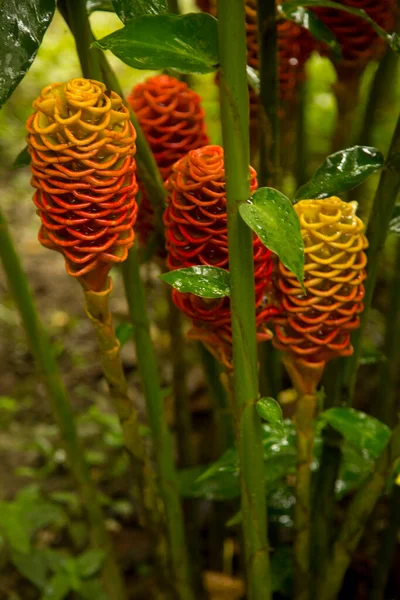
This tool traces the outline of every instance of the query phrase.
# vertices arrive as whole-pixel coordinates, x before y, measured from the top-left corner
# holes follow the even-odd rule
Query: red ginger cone
[[[65,256],[67,272],[80,280],[86,289],[101,290],[106,284],[109,271],[114,263],[123,262],[134,239],[133,226],[136,220],[137,206],[135,200],[137,189],[135,173],[136,166],[134,158],[136,133],[129,119],[129,112],[117,94],[107,90],[104,84],[93,80],[78,78],[65,83],[53,84],[44,88],[40,96],[33,104],[34,112],[27,121],[28,146],[32,161],[32,184],[36,190],[33,198],[42,222],[38,240],[45,246],[60,252]]]
[[[223,149],[219,146],[207,146],[190,152],[175,164],[171,175],[167,182],[168,204],[164,217],[168,253],[167,265],[171,270],[200,265],[209,265],[229,270],[225,178]],[[229,298],[215,299],[205,299],[194,295],[173,290],[173,301],[193,322],[191,337],[203,341],[214,355],[227,367],[231,368],[231,354],[232,336]],[[255,292],[256,296],[258,341],[271,338],[265,324],[274,309],[267,307],[267,289],[271,279],[272,265],[271,253],[261,242],[258,237],[254,236]],[[252,193],[257,188],[256,173],[250,166],[250,184]]]
[[[287,353],[286,363],[293,377],[293,368],[304,382],[301,387],[310,393],[318,382],[326,362],[336,357],[352,355],[350,332],[359,326],[359,314],[363,309],[363,304],[366,255],[364,251],[368,244],[364,231],[364,224],[355,214],[355,203],[347,203],[335,197],[325,199],[303,200],[294,205],[300,222],[305,251],[305,281],[306,295],[302,292],[299,282],[291,272],[279,263],[276,284],[283,311],[275,320],[275,336],[273,342],[276,348]],[[303,387],[307,380],[312,383],[311,388]]]
[[[365,20],[338,9],[317,7],[313,10],[317,15],[335,35],[341,47],[343,58],[341,62],[337,63],[336,67],[340,75],[344,74],[349,76],[353,73],[362,71],[370,60],[379,58],[385,50],[385,42]],[[379,25],[385,30],[390,31],[395,27],[396,5],[396,0],[337,0],[339,4],[363,10]],[[328,49],[322,50],[323,53],[328,54]]]
[[[205,115],[200,103],[201,97],[190,89],[185,83],[167,75],[158,75],[147,79],[134,87],[128,99],[131,108],[135,112],[152,151],[164,181],[170,176],[173,164],[191,150],[205,145],[209,143],[204,119]],[[141,185],[142,197],[138,216],[137,229],[141,241],[143,245],[147,242],[149,235],[153,229],[154,216],[151,203]]]

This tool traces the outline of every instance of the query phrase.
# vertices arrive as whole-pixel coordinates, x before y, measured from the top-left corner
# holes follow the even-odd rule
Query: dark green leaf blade
[[[230,283],[229,272],[223,269],[215,267],[201,265],[187,268],[179,269],[165,273],[158,277],[182,293],[191,293],[206,298],[219,298],[230,295]]]
[[[264,245],[277,254],[281,262],[303,283],[304,275],[304,249],[299,220],[290,200],[282,193],[272,188],[259,188],[254,194],[250,201],[241,204],[238,209],[244,221],[258,236]]]
[[[33,2],[29,0],[3,0],[1,4],[0,33],[0,109],[29,69],[35,57],[45,33],[55,11],[55,0],[37,0]]]
[[[174,68],[183,73],[206,73],[214,71],[218,66],[218,39],[217,20],[209,14],[203,13],[190,13],[183,15],[162,14],[158,15],[148,15],[129,21],[125,27],[95,42],[95,46],[110,50],[125,63],[135,68],[142,69],[158,70],[168,68]]]
[[[122,22],[126,23],[130,20],[147,15],[156,15],[168,12],[167,0],[112,0],[112,3],[116,12],[120,18]]]
[[[91,549],[81,554],[76,560],[78,570],[80,577],[85,578],[91,577],[97,573],[101,568],[104,562],[105,558],[105,553],[103,550],[95,549]]]
[[[389,33],[381,27],[367,14],[365,10],[357,8],[330,0],[298,0],[285,3],[288,9],[298,7],[324,7],[338,10],[349,13],[362,19],[371,25],[371,26],[379,36],[387,42],[392,49],[398,53],[400,53],[400,37],[396,32]]]
[[[31,159],[27,146],[25,146],[17,156],[12,166],[13,169],[25,167],[30,165]]]
[[[369,455],[373,459],[378,458],[389,440],[391,433],[390,428],[383,423],[371,416],[361,411],[345,407],[334,407],[323,412],[320,418],[342,434],[344,438],[354,446],[365,454]]]
[[[346,191],[352,189],[360,184],[370,175],[382,169],[384,165],[384,158],[381,152],[375,148],[366,146],[355,146],[337,152],[328,156],[315,173],[311,180],[299,188],[295,195],[295,201],[305,199],[326,198]]]
[[[341,49],[336,37],[328,27],[311,11],[301,6],[291,6],[285,3],[278,6],[278,13],[282,15],[285,19],[289,20],[308,30],[315,39],[326,44],[330,49],[335,60],[341,60],[342,56]]]

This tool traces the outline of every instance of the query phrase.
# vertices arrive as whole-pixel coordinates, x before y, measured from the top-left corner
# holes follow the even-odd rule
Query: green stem
[[[177,475],[174,464],[173,445],[172,438],[167,424],[156,356],[150,333],[150,325],[147,312],[147,304],[139,269],[140,265],[137,251],[134,246],[129,253],[128,258],[123,264],[122,268],[125,288],[131,321],[134,327],[134,337],[136,348],[138,365],[147,405],[148,417],[154,445],[155,460],[161,494],[164,506],[171,564],[180,600],[194,600],[191,581],[191,576],[186,545],[183,516],[179,493]]]
[[[252,232],[241,219],[239,212],[239,204],[248,200],[250,194],[249,181],[249,107],[246,71],[245,9],[243,0],[218,0],[218,17],[219,27],[221,108],[226,180],[229,259],[231,282],[231,310],[233,345],[233,374],[237,427],[237,441],[240,467],[242,521],[249,600],[269,600],[271,596],[269,549],[267,538],[267,520],[261,428],[260,420],[256,410],[256,402],[258,398],[254,276]]]
[[[201,342],[198,345],[209,390],[214,402],[214,416],[217,434],[216,437],[219,442],[219,446],[216,450],[215,458],[218,458],[228,448],[234,446],[234,434],[232,414],[229,403],[227,392],[221,380],[222,369],[217,361]]]
[[[0,213],[0,256],[10,290],[21,316],[24,328],[33,354],[47,390],[49,400],[62,437],[68,460],[70,470],[79,486],[82,499],[90,524],[93,544],[106,552],[106,559],[103,570],[103,582],[110,600],[126,600],[127,596],[121,572],[115,559],[111,542],[104,523],[104,516],[100,507],[95,487],[91,479],[84,455],[83,449],[77,434],[72,408],[60,375],[49,338],[42,326],[37,311],[25,274],[22,269],[19,258],[8,230],[4,216]]]
[[[170,338],[170,347],[172,366],[172,378],[176,435],[178,445],[179,467],[189,467],[195,465],[195,457],[194,448],[192,440],[192,423],[186,379],[185,344],[182,328],[182,314],[172,301],[171,289],[167,289],[166,292],[168,297],[169,309],[168,321]]]
[[[400,458],[400,425],[397,425],[388,444],[376,464],[373,472],[365,483],[353,497],[333,548],[332,554],[321,582],[317,596],[319,600],[336,600],[340,591],[344,577],[363,534],[367,522],[379,498],[384,490],[395,463]]]
[[[295,532],[294,547],[294,600],[307,600],[310,596],[310,586],[311,582],[310,571],[311,531],[311,466],[313,458],[314,432],[313,422],[317,405],[317,399],[315,394],[300,396],[297,401],[297,407],[295,423],[296,433],[297,467],[295,490],[296,502],[294,512],[294,528]]]
[[[389,224],[400,188],[400,170],[399,166],[400,144],[400,116],[393,135],[387,159],[386,166],[382,172],[375,196],[367,230],[367,236],[369,243],[369,247],[367,251],[368,261],[368,276],[365,282],[364,311],[360,318],[360,328],[353,333],[352,340],[354,351],[353,355],[347,360],[344,376],[344,381],[348,403],[353,400],[361,349],[361,342],[365,329],[374,291],[381,258],[388,230]]]
[[[355,74],[353,77],[338,80],[334,87],[334,91],[337,104],[337,112],[336,129],[333,137],[332,146],[332,151],[335,152],[348,146],[351,139],[351,134],[359,101],[360,75]]]
[[[396,420],[396,415],[398,408],[398,388],[397,384],[398,380],[398,372],[400,357],[400,240],[397,240],[393,278],[390,285],[390,296],[388,310],[386,316],[386,330],[384,348],[385,359],[381,364],[380,375],[379,400],[373,408],[377,417],[391,427],[392,427]]]
[[[279,84],[278,61],[277,29],[276,20],[276,0],[258,0],[258,28],[260,47],[260,120],[259,124],[260,154],[260,160],[258,176],[258,181],[260,188],[265,186],[279,188],[280,178],[280,123],[278,114],[279,110]],[[259,350],[260,366],[260,386],[262,395],[271,395],[276,397],[281,388],[280,383],[282,375],[282,367],[278,352],[269,344],[261,344]]]
[[[393,556],[396,550],[398,539],[398,535],[400,528],[400,487],[395,483],[390,498],[389,513],[382,543],[374,570],[372,588],[369,596],[369,600],[382,600],[385,596],[385,590],[390,570],[393,563]]]
[[[99,49],[90,49],[90,45],[93,40],[88,16],[84,0],[58,0],[58,6],[60,11],[70,28],[74,39],[82,71],[84,77],[101,81],[101,72],[98,59],[99,55]]]
[[[297,112],[296,131],[296,147],[295,168],[294,166],[296,185],[297,188],[304,184],[308,180],[307,169],[309,162],[306,131],[306,107],[307,87],[307,83],[303,82],[300,86],[298,92]]]

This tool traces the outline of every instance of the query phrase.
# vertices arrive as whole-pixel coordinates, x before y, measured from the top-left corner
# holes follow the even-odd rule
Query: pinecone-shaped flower
[[[276,284],[283,311],[275,320],[275,330],[274,345],[280,350],[287,352],[291,361],[300,369],[304,367],[321,371],[326,362],[336,357],[350,355],[353,351],[350,339],[350,332],[359,326],[359,313],[363,311],[364,280],[366,276],[365,268],[367,259],[364,251],[367,246],[367,240],[364,234],[364,224],[355,214],[355,204],[345,202],[336,197],[326,199],[302,200],[294,206],[300,222],[305,249],[305,281],[306,295],[302,292],[299,282],[292,273],[279,263]]]
[[[164,181],[169,177],[173,164],[191,150],[208,144],[208,138],[205,125],[205,113],[200,104],[201,98],[183,82],[167,75],[158,75],[147,79],[134,87],[128,99],[131,106],[137,117],[151,148]],[[141,242],[145,244],[153,228],[154,216],[151,204],[141,185],[142,198],[139,209],[137,228]]]
[[[219,146],[206,146],[191,152],[175,164],[171,175],[167,182],[168,204],[164,217],[168,253],[167,264],[170,270],[200,265],[209,265],[229,270],[225,178],[223,149]],[[231,346],[232,342],[230,308],[229,298],[215,299],[207,299],[173,290],[174,303],[194,322],[191,337],[202,340],[217,357],[229,368],[231,362]],[[258,340],[269,339],[270,334],[266,327],[266,321],[275,310],[268,306],[267,289],[271,279],[272,265],[271,253],[261,242],[258,237],[254,236],[255,291],[256,295]],[[251,192],[257,188],[256,172],[250,167],[250,178]]]
[[[313,9],[316,14],[335,35],[342,49],[343,60],[336,65],[340,75],[362,71],[369,61],[378,58],[384,52],[385,43],[368,23],[358,17],[338,9],[317,7]],[[388,32],[395,27],[396,0],[337,0],[341,4],[353,8],[362,9],[379,25]],[[327,48],[321,52],[328,54]]]
[[[129,112],[117,94],[107,90],[103,83],[92,80],[78,78],[65,83],[52,84],[44,88],[40,96],[33,104],[34,112],[27,121],[28,146],[32,161],[32,185],[36,190],[33,198],[42,222],[38,240],[45,246],[57,250],[65,256],[67,273],[78,278],[87,289],[99,290],[103,288],[112,265],[125,259],[134,239],[133,226],[136,220],[137,206],[135,200],[137,189],[134,154],[136,133],[129,119]]]

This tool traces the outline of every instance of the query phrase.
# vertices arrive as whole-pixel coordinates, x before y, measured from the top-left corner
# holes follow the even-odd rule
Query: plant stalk
[[[246,69],[245,0],[218,0],[219,43],[220,51],[220,78],[222,125],[226,180],[229,260],[231,281],[231,311],[233,346],[233,374],[237,429],[237,440],[240,468],[242,523],[249,600],[271,600],[271,587],[267,525],[261,426],[256,407],[258,397],[254,275],[252,232],[241,219],[239,212],[239,204],[248,200],[250,193],[249,178],[249,105]]]
[[[130,251],[127,259],[123,264],[122,270],[130,317],[134,328],[133,334],[136,347],[138,366],[146,400],[149,423],[153,439],[155,460],[160,490],[164,505],[168,543],[172,568],[180,600],[195,600],[192,585],[191,575],[186,545],[183,514],[179,494],[177,475],[174,462],[173,443],[166,419],[156,356],[150,333],[150,324],[148,319],[146,297],[140,276],[138,251],[134,246]]]
[[[192,439],[192,418],[190,408],[186,377],[185,344],[182,328],[182,315],[172,300],[171,289],[166,290],[169,308],[168,319],[168,323],[170,342],[170,348],[172,367],[172,383],[174,402],[174,410],[176,434],[178,449],[179,465],[181,468],[193,466],[195,463],[195,451]]]
[[[216,450],[215,458],[221,456],[224,451],[234,445],[234,434],[232,412],[230,409],[229,401],[227,392],[221,380],[222,370],[217,361],[201,342],[198,345],[209,390],[214,402],[214,413],[215,425],[219,446]]]
[[[336,600],[340,591],[344,577],[363,534],[367,522],[379,498],[384,490],[395,463],[400,458],[400,425],[397,425],[388,444],[377,461],[373,472],[361,488],[357,491],[352,500],[333,547],[332,555],[320,584],[317,596],[319,600]]]
[[[348,403],[351,403],[354,395],[361,350],[361,342],[365,329],[376,283],[381,258],[388,230],[389,223],[391,219],[397,196],[400,190],[400,166],[399,162],[400,150],[400,116],[399,116],[387,158],[386,166],[382,172],[375,196],[367,230],[367,236],[369,243],[369,247],[367,251],[368,261],[368,276],[365,282],[364,311],[360,317],[360,328],[352,334],[352,344],[355,352],[346,362],[343,382]]]
[[[89,520],[93,544],[107,553],[102,573],[104,587],[110,600],[126,600],[127,596],[122,574],[115,558],[110,538],[105,526],[103,513],[99,503],[96,490],[90,476],[83,449],[77,433],[71,404],[62,380],[49,338],[40,321],[32,294],[11,237],[3,214],[0,211],[0,257],[11,293],[19,311],[26,334],[40,374],[43,379],[54,416],[59,428],[67,455],[70,470],[78,485],[85,510]]]
[[[317,399],[315,394],[306,394],[298,398],[295,422],[296,434],[297,468],[295,488],[296,503],[294,510],[294,528],[295,532],[294,545],[294,600],[308,600],[310,596],[311,575],[310,570],[311,530],[311,466],[313,458],[314,432],[313,421],[316,411]]]

